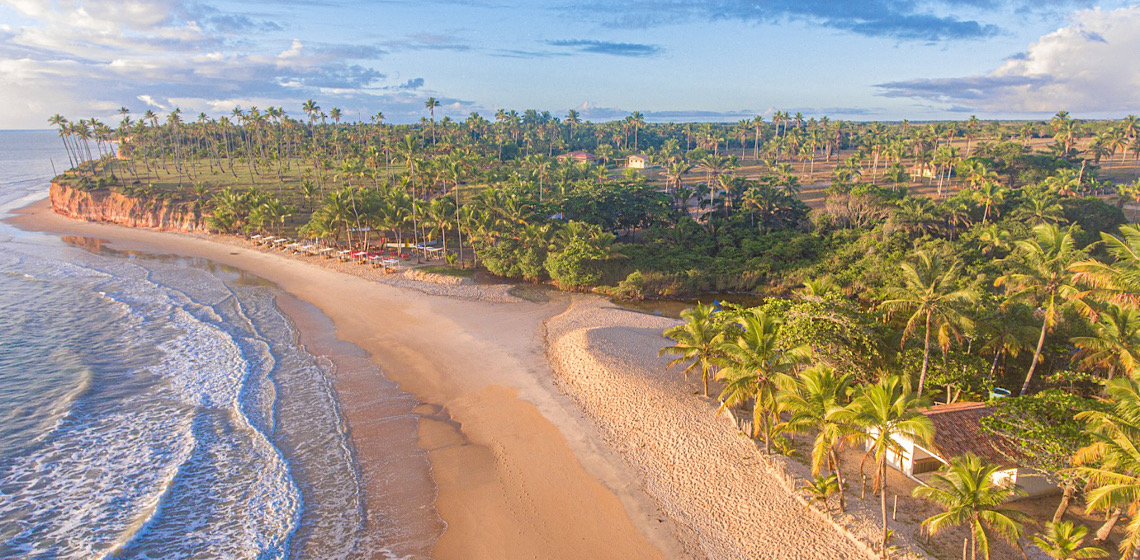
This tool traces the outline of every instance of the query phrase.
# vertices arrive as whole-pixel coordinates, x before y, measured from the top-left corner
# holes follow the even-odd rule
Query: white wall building
[[[970,452],[1003,467],[992,476],[996,484],[1018,484],[1026,493],[1026,497],[1035,497],[1058,493],[1060,489],[1038,471],[1017,465],[1011,458],[1016,458],[1019,454],[1003,437],[982,433],[980,420],[994,411],[984,403],[970,402],[949,404],[936,405],[922,411],[931,419],[935,429],[934,443],[928,448],[918,444],[905,437],[894,437],[901,451],[888,454],[888,464],[919,483],[927,483],[933,473],[949,462],[951,458]]]

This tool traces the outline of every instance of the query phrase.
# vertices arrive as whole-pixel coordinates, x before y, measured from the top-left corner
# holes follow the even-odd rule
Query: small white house
[[[627,168],[640,169],[644,169],[650,167],[650,157],[642,154],[634,154],[627,157]]]
[[[922,411],[933,422],[935,433],[933,445],[928,448],[903,437],[895,437],[901,452],[888,453],[888,464],[917,482],[925,484],[931,476],[952,458],[969,452],[1004,467],[993,475],[994,482],[998,484],[1018,484],[1026,493],[1026,497],[1036,497],[1058,493],[1060,489],[1038,471],[1016,465],[1012,459],[1019,455],[1010,443],[1001,436],[985,434],[981,431],[980,419],[992,413],[993,409],[984,403],[974,402],[935,405]]]
[[[557,160],[562,162],[569,161],[577,163],[587,163],[592,164],[597,163],[598,159],[594,154],[582,151],[574,151],[554,156]]]

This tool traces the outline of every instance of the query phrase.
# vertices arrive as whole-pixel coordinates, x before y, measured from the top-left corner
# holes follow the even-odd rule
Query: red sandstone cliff
[[[58,214],[76,219],[98,222],[109,222],[132,227],[142,227],[173,231],[204,231],[207,226],[197,203],[161,201],[144,201],[108,191],[88,192],[52,182],[50,190],[50,197],[52,208]]]

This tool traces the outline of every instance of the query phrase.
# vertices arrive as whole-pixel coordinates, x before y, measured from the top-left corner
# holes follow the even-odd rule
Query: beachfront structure
[[[993,474],[994,484],[1018,484],[1026,493],[1026,497],[1036,497],[1058,493],[1060,489],[1040,472],[1017,465],[1010,457],[1016,458],[1019,454],[1004,437],[982,433],[980,420],[993,412],[993,408],[979,402],[962,402],[936,405],[922,411],[933,423],[935,430],[934,443],[929,449],[902,436],[895,437],[901,450],[888,454],[888,464],[917,482],[925,484],[938,469],[949,463],[951,458],[970,452],[1002,467]]]
[[[933,164],[929,163],[921,163],[923,164],[914,165],[908,168],[909,175],[913,178],[919,178],[934,179],[939,177],[939,175],[946,172]],[[952,177],[957,175],[954,169],[952,167],[946,177]]]
[[[598,157],[591,153],[582,151],[574,151],[557,155],[556,159],[563,162],[568,161],[572,161],[578,163],[586,163],[593,164],[598,161]]]
[[[642,154],[632,154],[627,157],[627,168],[642,169],[650,167],[650,157]]]

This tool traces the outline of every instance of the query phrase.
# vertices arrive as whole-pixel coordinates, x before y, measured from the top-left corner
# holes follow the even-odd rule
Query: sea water
[[[117,558],[370,558],[383,547],[383,536],[365,531],[364,491],[345,422],[330,381],[331,361],[307,353],[292,322],[276,307],[274,288],[256,277],[203,260],[118,253],[100,248],[98,240],[64,238],[24,232],[0,223],[0,558],[56,559]],[[0,132],[0,215],[46,195],[47,179],[68,160],[54,132]]]

